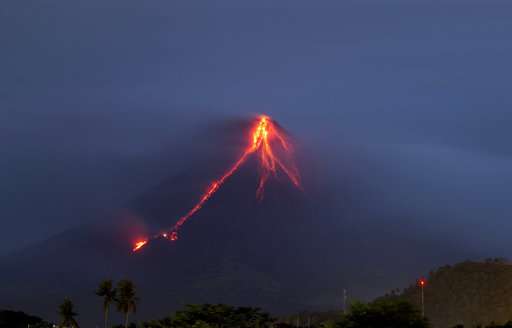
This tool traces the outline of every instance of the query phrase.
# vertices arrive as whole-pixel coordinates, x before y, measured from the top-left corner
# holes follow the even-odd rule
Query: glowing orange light
[[[148,243],[148,240],[141,240],[143,241],[139,241],[134,244],[133,252],[135,252],[139,250],[143,247]]]
[[[202,208],[207,201],[215,194],[228,178],[232,176],[247,159],[252,154],[256,154],[259,161],[261,173],[256,192],[256,197],[261,200],[263,197],[265,185],[270,176],[276,176],[279,170],[285,174],[296,187],[301,188],[299,173],[292,160],[292,147],[285,134],[267,115],[260,115],[256,121],[251,133],[249,143],[239,159],[218,179],[213,181],[194,206],[183,216],[179,219],[169,232],[169,236],[165,233],[154,236],[150,239],[165,238],[174,241],[178,240],[178,231],[185,222]],[[133,250],[136,251],[145,245],[149,241],[138,242]]]
[[[418,283],[420,287],[424,287],[426,284],[426,280],[424,278],[420,278],[418,281]]]

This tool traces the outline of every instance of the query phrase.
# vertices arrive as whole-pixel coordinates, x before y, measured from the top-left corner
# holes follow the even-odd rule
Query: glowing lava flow
[[[146,245],[148,241],[146,240],[141,240],[143,241],[139,241],[135,243],[133,250],[134,252],[140,249]]]
[[[265,185],[271,175],[276,176],[280,169],[290,180],[296,187],[300,188],[300,177],[297,169],[291,159],[292,147],[285,134],[268,116],[263,115],[258,118],[252,131],[249,144],[239,159],[217,180],[213,181],[197,203],[183,216],[179,219],[169,232],[158,234],[149,239],[140,240],[134,244],[133,251],[136,252],[146,245],[151,240],[162,238],[174,241],[178,239],[178,232],[182,225],[191,217],[202,208],[205,203],[215,194],[228,178],[232,176],[251,154],[256,154],[259,160],[261,173],[256,193],[257,199],[262,199]]]

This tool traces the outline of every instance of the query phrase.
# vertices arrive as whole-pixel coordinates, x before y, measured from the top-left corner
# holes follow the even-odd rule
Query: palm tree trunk
[[[130,311],[126,312],[125,317],[125,328],[128,328],[128,320],[129,312]]]
[[[108,328],[108,323],[109,309],[110,308],[106,307],[104,313],[104,327],[107,328]]]

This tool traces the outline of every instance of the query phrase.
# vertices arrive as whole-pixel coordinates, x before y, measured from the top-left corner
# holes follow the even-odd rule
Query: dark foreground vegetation
[[[334,320],[314,323],[310,322],[291,322],[277,319],[257,308],[247,307],[236,307],[220,304],[188,305],[183,309],[165,318],[138,323],[126,323],[113,327],[140,328],[185,328],[189,327],[198,328],[289,328],[293,327],[354,328],[368,328],[372,327],[379,328],[425,328],[429,327],[427,320],[423,318],[415,308],[407,302],[391,300],[382,300],[368,304],[358,303],[353,304],[349,313]],[[58,327],[78,328],[79,324],[75,318],[77,315],[74,311],[72,302],[66,299],[59,308],[61,319]],[[22,315],[14,321],[4,321],[0,327],[27,327],[27,322]],[[43,328],[52,327],[52,325],[44,322],[38,318],[39,322],[33,321],[30,327],[38,327]],[[111,327],[107,322],[104,327]]]
[[[25,328],[29,327],[34,328],[46,328],[53,327],[53,325],[36,316],[29,315],[23,312],[19,311],[10,311],[4,310],[0,312],[0,328]]]
[[[512,280],[507,280],[512,274],[512,267],[509,262],[494,259],[483,262],[463,262],[450,267],[446,266],[430,273],[425,290],[425,319],[419,311],[418,287],[412,286],[402,291],[396,290],[370,303],[353,302],[345,315],[340,311],[317,313],[305,312],[281,318],[277,318],[257,308],[232,306],[220,304],[189,305],[166,317],[135,323],[130,320],[141,302],[134,283],[128,280],[122,280],[116,283],[110,280],[102,281],[95,292],[98,297],[98,312],[94,314],[98,323],[103,321],[100,326],[108,328],[182,328],[186,327],[205,328],[260,328],[271,327],[278,328],[297,327],[320,328],[447,328],[512,328],[512,322],[505,323],[512,317],[512,313],[507,310],[509,302],[508,291],[512,289]],[[53,324],[38,317],[15,311],[0,311],[0,328],[45,328],[56,327],[79,328],[84,314],[77,309],[71,299],[66,299],[55,309],[59,316],[59,320]],[[113,323],[109,316],[114,310],[122,314],[122,320]],[[480,304],[475,309],[472,304]],[[493,320],[501,324],[492,324]],[[489,301],[482,304],[482,300]]]
[[[337,328],[380,328],[429,328],[427,320],[423,318],[415,307],[406,301],[393,299],[381,299],[367,304],[363,303],[353,303],[349,312],[344,315],[340,314],[331,319],[304,322],[299,317],[288,319],[277,319],[258,308],[248,307],[237,307],[221,304],[189,305],[169,316],[159,319],[136,323],[129,323],[129,315],[136,312],[139,301],[134,283],[127,280],[120,280],[114,288],[114,282],[110,280],[102,281],[95,293],[101,300],[101,304],[104,327],[127,328],[264,328],[310,327]],[[3,311],[0,315],[0,327],[19,328],[17,327],[45,328],[54,327],[54,324],[46,322],[40,318],[27,315],[21,312]],[[65,299],[57,309],[61,320],[55,326],[61,328],[80,328],[78,314],[73,303],[70,299]],[[108,320],[112,305],[124,316],[124,323],[112,326]]]
[[[286,319],[278,320],[257,308],[245,307],[236,307],[220,304],[189,305],[170,316],[160,319],[137,323],[130,323],[126,322],[121,325],[110,326],[107,322],[104,327],[123,328],[241,328],[290,328],[295,327],[326,328],[430,328],[428,321],[422,317],[416,308],[408,302],[397,300],[390,300],[382,299],[374,302],[366,303],[357,302],[352,304],[349,312],[344,315],[340,314],[334,319],[310,321],[292,317]],[[57,325],[43,321],[40,317],[28,315],[22,312],[8,311],[0,311],[0,328],[52,328],[56,327],[63,328],[78,328],[79,324],[75,318],[77,315],[74,311],[73,303],[69,300],[65,300],[58,309],[62,321]],[[489,325],[484,328],[512,328],[512,321],[503,325]],[[465,328],[461,324],[452,328]]]

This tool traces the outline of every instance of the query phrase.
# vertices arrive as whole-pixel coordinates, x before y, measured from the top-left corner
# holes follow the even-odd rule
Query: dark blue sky
[[[505,1],[267,1],[218,1],[193,5],[187,1],[66,1],[4,0],[0,9],[0,182],[0,212],[5,252],[16,249],[83,222],[96,210],[116,207],[174,171],[171,167],[142,168],[169,149],[198,141],[190,136],[210,121],[262,112],[272,115],[309,149],[318,148],[313,154],[335,177],[348,161],[363,178],[371,208],[384,211],[407,213],[428,234],[448,234],[458,230],[468,245],[492,253],[502,249],[510,227],[512,168],[510,143],[512,116],[512,80],[511,5]],[[361,158],[372,167],[358,165]],[[173,159],[179,167],[180,156]]]

